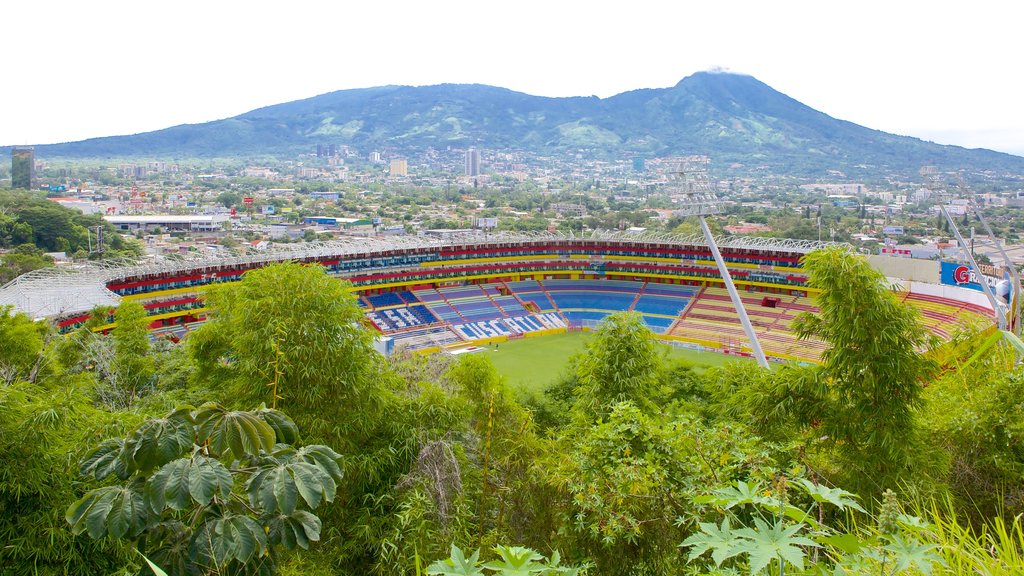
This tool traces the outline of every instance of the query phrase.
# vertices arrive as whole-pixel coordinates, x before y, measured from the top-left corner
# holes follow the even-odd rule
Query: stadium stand
[[[143,302],[155,333],[181,338],[207,317],[201,295],[212,284],[238,281],[246,271],[277,261],[321,264],[330,274],[348,281],[370,323],[408,349],[427,349],[458,342],[595,324],[612,312],[630,310],[640,313],[647,326],[666,337],[720,349],[741,351],[749,345],[706,245],[699,239],[603,233],[585,236],[491,234],[442,240],[414,237],[281,245],[259,254],[152,263],[134,266],[90,264],[31,272],[0,288],[0,305],[9,305],[36,318],[51,318],[64,333],[84,325],[95,305],[114,306],[123,298]],[[797,340],[790,328],[797,313],[816,310],[799,261],[805,253],[828,244],[809,241],[731,237],[719,245],[762,345],[769,356],[817,361],[823,344]],[[976,322],[991,327],[994,314],[969,296],[959,300],[907,292],[902,299],[922,312],[923,324],[940,337],[949,339],[956,326]],[[946,296],[966,289],[942,287]],[[98,330],[114,329],[109,317]]]

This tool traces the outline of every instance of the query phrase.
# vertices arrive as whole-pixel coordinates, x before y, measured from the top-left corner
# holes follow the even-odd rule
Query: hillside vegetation
[[[566,375],[540,393],[523,394],[509,388],[484,355],[380,357],[352,294],[320,267],[282,263],[251,271],[239,283],[219,285],[207,294],[213,318],[179,345],[149,340],[142,305],[127,301],[116,310],[117,329],[108,337],[87,329],[59,338],[51,326],[17,314],[0,314],[0,564],[6,574],[97,574],[142,569],[151,561],[169,574],[461,574],[884,574],[1018,574],[1024,571],[1021,492],[1024,376],[1010,351],[998,346],[969,365],[941,370],[932,359],[916,312],[902,305],[863,258],[841,250],[826,250],[805,258],[812,285],[822,290],[819,315],[805,315],[795,324],[799,334],[821,338],[831,346],[821,365],[765,368],[741,362],[697,372],[685,363],[669,361],[635,313],[610,315],[571,362]]]
[[[822,175],[828,170],[901,174],[913,179],[922,165],[935,165],[941,170],[967,170],[1024,173],[1024,158],[985,150],[967,150],[889,134],[830,117],[780,93],[751,76],[704,72],[684,78],[675,87],[637,90],[602,99],[595,97],[547,98],[484,85],[389,86],[334,92],[303,100],[266,107],[226,119],[195,125],[183,125],[153,132],[38,147],[39,154],[49,157],[220,157],[310,152],[321,142],[353,145],[363,153],[384,148],[406,151],[467,147],[526,151],[542,155],[583,153],[592,157],[657,156],[704,154],[712,156],[719,165],[750,174]]]

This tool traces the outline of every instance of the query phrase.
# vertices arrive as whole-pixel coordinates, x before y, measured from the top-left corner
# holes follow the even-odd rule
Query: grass
[[[540,391],[558,378],[568,366],[568,361],[571,356],[583,350],[586,342],[590,337],[589,333],[579,332],[569,332],[550,336],[527,338],[487,346],[487,355],[512,388],[527,391]],[[709,352],[702,352],[663,344],[666,353],[671,360],[685,360],[695,365],[698,371],[714,366],[719,366],[731,361],[752,361],[745,358]]]

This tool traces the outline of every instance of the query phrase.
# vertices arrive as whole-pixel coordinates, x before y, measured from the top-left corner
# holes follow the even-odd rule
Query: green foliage
[[[45,252],[63,251],[69,254],[88,249],[89,244],[87,227],[101,226],[105,228],[107,247],[106,257],[136,256],[141,254],[141,249],[137,243],[126,241],[100,215],[86,215],[76,210],[66,208],[34,192],[0,191],[0,248],[11,248],[25,244],[31,244]]]
[[[688,561],[700,565],[709,550],[716,569],[727,566],[749,574],[773,573],[784,574],[791,568],[803,573],[866,574],[930,574],[934,568],[945,565],[934,544],[926,542],[928,526],[918,518],[903,515],[894,500],[889,499],[880,517],[892,516],[892,522],[881,521],[878,529],[868,526],[850,531],[814,520],[811,511],[825,503],[832,505],[838,512],[863,511],[852,494],[836,488],[826,488],[801,478],[794,485],[779,477],[770,491],[758,483],[737,482],[734,486],[716,489],[709,495],[696,498],[697,503],[714,505],[723,516],[720,523],[698,522],[699,530],[679,545],[690,549]],[[811,499],[810,508],[802,510],[790,503],[787,488],[796,485]],[[819,557],[818,550],[826,552]]]
[[[117,406],[130,407],[142,395],[147,392],[156,369],[154,360],[150,356],[149,323],[144,306],[137,301],[122,301],[115,313],[117,329],[113,331],[113,356],[110,363],[110,377],[107,381],[111,388],[111,394]]]
[[[543,468],[548,484],[563,494],[557,513],[564,525],[561,543],[572,543],[571,549],[590,558],[602,574],[670,573],[680,569],[675,545],[687,533],[675,519],[693,514],[689,501],[703,486],[738,477],[769,475],[774,462],[740,427],[730,429],[705,427],[693,417],[682,417],[672,420],[645,414],[635,406],[627,402],[614,405],[608,418],[579,433],[561,438],[550,453]]]
[[[479,559],[479,549],[467,558],[462,550],[453,543],[449,558],[435,562],[427,568],[427,574],[442,576],[484,576],[490,574],[497,576],[528,576],[532,575],[549,576],[575,576],[584,572],[581,568],[561,565],[560,555],[557,551],[553,553],[549,561],[532,549],[521,547],[495,546],[494,551],[500,559],[482,563]]]
[[[362,314],[343,283],[327,275],[322,267],[291,264],[277,264],[251,271],[238,284],[219,286],[207,294],[207,304],[215,312],[212,320],[190,336],[188,344],[199,368],[196,375],[202,384],[241,405],[261,402],[284,409],[313,437],[345,441],[343,430],[353,431],[367,422],[365,410],[381,401],[382,391],[377,379],[382,359],[372,350],[372,334],[361,325]],[[325,405],[333,406],[337,413],[329,422],[321,417]]]
[[[812,445],[837,449],[836,479],[874,495],[894,484],[917,464],[919,439],[914,411],[921,406],[924,383],[933,373],[936,365],[920,351],[930,342],[915,310],[900,303],[885,283],[885,278],[864,259],[841,248],[831,248],[810,253],[803,259],[810,285],[821,290],[816,299],[818,314],[803,313],[793,321],[793,330],[802,338],[816,337],[828,343],[820,368],[787,373],[784,377],[760,378],[760,384],[750,388],[748,413],[764,419],[765,424],[788,425],[801,432]]]
[[[260,573],[274,568],[277,549],[308,548],[310,542],[320,540],[321,520],[308,511],[333,500],[342,474],[338,454],[326,446],[312,445],[297,449],[282,441],[298,436],[294,424],[280,412],[264,409],[251,412],[230,411],[210,403],[197,409],[180,408],[161,419],[149,419],[129,436],[105,441],[81,461],[80,472],[102,481],[113,474],[122,482],[93,489],[69,507],[65,517],[75,535],[84,532],[94,539],[109,538],[136,541],[141,551],[170,574]]]
[[[87,375],[66,373],[60,363],[56,349],[57,338],[46,323],[36,323],[23,314],[11,315],[4,309],[0,313],[0,424],[0,543],[0,572],[13,575],[111,573],[129,562],[126,550],[114,543],[76,539],[66,527],[63,508],[75,497],[76,472],[69,462],[84,444],[94,442],[92,435],[97,428],[117,429],[136,418],[130,414],[114,418],[97,409],[93,401],[93,383]]]
[[[44,351],[44,340],[48,335],[45,323],[36,323],[23,313],[13,313],[11,306],[0,307],[0,379],[7,385],[19,380],[35,380],[34,372],[43,360],[42,355]]]
[[[13,252],[0,255],[0,287],[21,275],[38,269],[52,267],[54,263],[53,259],[46,255],[25,254]]]
[[[996,349],[991,354],[968,367],[948,372],[928,386],[925,392],[925,404],[919,417],[932,451],[946,458],[945,474],[935,479],[946,484],[968,515],[976,519],[1000,515],[1011,518],[1024,512],[1024,488],[1020,481],[1024,472],[1024,449],[1019,440],[1024,434],[1024,376],[1019,369],[1009,369],[1016,355],[1008,349]]]
[[[587,421],[605,416],[614,404],[629,401],[648,413],[654,411],[659,382],[664,363],[651,333],[637,313],[622,312],[610,315],[603,320],[591,340],[587,343],[585,352],[575,359],[577,389],[574,410],[580,417]]]

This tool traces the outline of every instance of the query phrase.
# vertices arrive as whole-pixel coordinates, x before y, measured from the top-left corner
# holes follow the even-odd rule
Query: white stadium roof
[[[282,261],[357,255],[363,253],[389,250],[490,244],[506,242],[525,242],[536,243],[573,240],[661,243],[679,245],[706,245],[703,236],[680,237],[667,234],[643,234],[599,231],[582,235],[539,233],[484,233],[475,231],[464,235],[439,238],[415,236],[393,236],[380,239],[376,238],[353,237],[328,241],[297,244],[278,244],[261,251],[250,250],[233,256],[198,254],[178,258],[170,257],[142,264],[112,261],[96,262],[41,269],[22,275],[0,288],[0,307],[8,305],[34,318],[60,316],[87,311],[99,305],[117,305],[119,297],[105,287],[108,282],[121,278],[178,272],[224,266],[262,264]],[[831,245],[848,245],[828,242],[752,237],[730,237],[716,239],[721,248],[731,248],[806,253]]]

